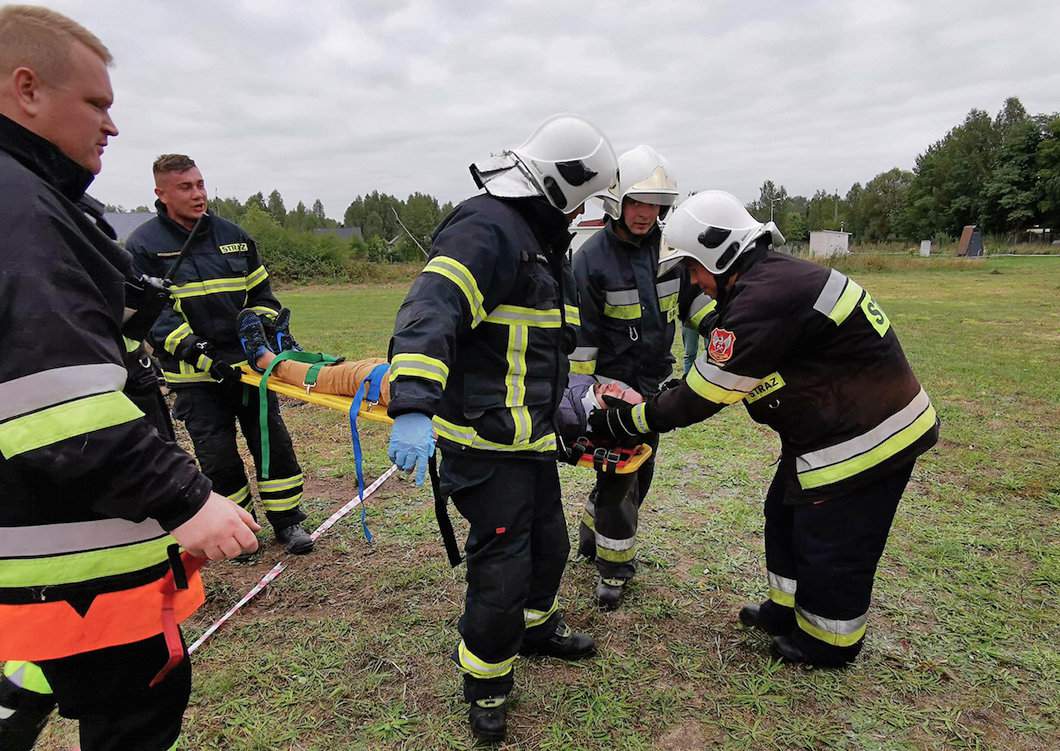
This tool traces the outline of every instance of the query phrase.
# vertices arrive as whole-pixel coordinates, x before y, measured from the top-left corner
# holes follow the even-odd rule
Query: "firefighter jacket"
[[[932,403],[910,368],[888,316],[868,292],[839,271],[771,251],[758,250],[762,257],[740,273],[730,291],[719,296],[719,316],[706,350],[681,385],[632,410],[637,427],[663,431],[702,420],[729,404],[743,401],[751,418],[779,433],[783,454],[792,467],[787,496],[790,502],[813,501],[843,493],[890,472],[930,448],[938,438],[938,420]]]
[[[441,448],[553,459],[557,445],[553,418],[568,375],[567,353],[573,348],[578,317],[573,277],[564,255],[570,238],[566,217],[541,199],[500,200],[486,194],[464,200],[436,230],[428,263],[412,285],[398,313],[389,352],[391,388],[390,416],[416,411],[432,416]]]
[[[164,308],[151,330],[149,339],[158,357],[168,385],[175,389],[191,383],[214,382],[209,373],[214,357],[233,365],[246,362],[237,333],[237,314],[246,307],[266,316],[275,318],[281,306],[271,290],[266,269],[261,261],[254,241],[238,226],[219,217],[208,215],[187,247],[184,259],[177,264],[182,248],[188,239],[189,231],[169,218],[163,204],[156,202],[158,215],[135,230],[126,243],[140,272],[152,277],[164,277],[176,268],[171,281],[172,304]],[[212,355],[203,352],[203,343],[208,343]]]
[[[646,395],[655,393],[661,383],[670,377],[674,360],[671,350],[675,335],[675,322],[678,318],[707,335],[716,301],[692,285],[687,273],[680,264],[658,276],[660,232],[658,225],[639,243],[623,240],[616,234],[613,219],[607,225],[587,241],[574,256],[573,265],[578,288],[581,322],[577,347],[570,357],[572,372],[596,376],[599,381],[618,381]]]
[[[0,116],[0,292],[0,480],[0,659],[49,659],[143,639],[162,632],[162,589],[170,568],[166,548],[176,542],[166,533],[191,518],[206,501],[212,486],[188,454],[163,439],[122,391],[126,378],[122,325],[124,280],[131,270],[130,258],[75,205],[93,177],[47,141]],[[174,604],[179,622],[202,603],[201,580],[193,574],[188,589],[179,591]]]

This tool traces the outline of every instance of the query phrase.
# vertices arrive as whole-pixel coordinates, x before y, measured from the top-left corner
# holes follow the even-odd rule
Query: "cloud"
[[[110,146],[94,195],[128,206],[151,202],[150,162],[159,152],[184,151],[197,158],[213,191],[241,198],[277,187],[290,207],[320,197],[331,216],[339,217],[354,196],[377,189],[402,196],[420,190],[454,202],[474,191],[466,167],[474,159],[521,141],[541,119],[556,111],[577,111],[601,125],[619,151],[649,142],[669,157],[686,189],[721,187],[750,200],[766,178],[785,185],[791,194],[847,188],[895,166],[911,168],[916,155],[977,107],[994,113],[1008,96],[1019,96],[1031,113],[1059,110],[1060,55],[1051,36],[1060,21],[1060,5],[1036,0],[1003,6],[993,2],[780,2],[738,3],[665,0],[641,4],[507,0],[468,2],[359,0],[356,4],[324,0],[168,4],[63,0],[53,5],[89,26],[115,53],[116,119],[123,132]]]

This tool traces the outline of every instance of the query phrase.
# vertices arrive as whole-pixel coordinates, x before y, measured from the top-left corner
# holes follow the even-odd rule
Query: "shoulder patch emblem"
[[[246,243],[232,243],[218,246],[219,251],[224,254],[248,252],[250,246]]]
[[[734,332],[720,328],[714,328],[710,335],[710,340],[707,351],[708,358],[717,363],[723,363],[732,358],[736,336]]]

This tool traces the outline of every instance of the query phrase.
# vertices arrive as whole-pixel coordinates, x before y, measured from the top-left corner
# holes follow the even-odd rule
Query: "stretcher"
[[[636,472],[651,457],[653,450],[649,444],[643,444],[630,448],[595,447],[588,438],[583,437],[578,439],[572,447],[572,453],[580,454],[575,465],[576,466],[602,472],[612,472],[616,474],[627,474]]]
[[[348,414],[354,397],[320,393],[280,381],[275,378],[269,378],[267,388],[275,393]],[[392,425],[393,421],[386,413],[385,407],[367,402],[364,402],[358,412],[358,418]],[[261,380],[261,375],[250,370],[247,365],[241,372],[241,381],[246,384],[257,388]]]

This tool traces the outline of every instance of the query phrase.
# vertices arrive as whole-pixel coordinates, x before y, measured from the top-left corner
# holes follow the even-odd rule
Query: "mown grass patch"
[[[761,503],[779,449],[775,437],[736,409],[663,439],[654,489],[642,513],[643,566],[622,611],[604,614],[593,608],[594,567],[572,559],[560,594],[571,624],[597,636],[600,657],[579,666],[539,659],[519,662],[508,749],[1011,749],[1027,751],[1060,747],[1060,481],[1056,466],[1060,436],[1060,264],[1050,259],[988,259],[952,269],[907,268],[851,274],[883,305],[943,419],[942,443],[920,461],[901,507],[877,579],[867,647],[855,666],[835,672],[794,669],[769,660],[767,639],[735,624],[739,604],[765,595]],[[449,569],[437,537],[428,490],[395,478],[368,503],[376,544],[364,544],[355,517],[333,529],[313,555],[293,560],[287,573],[221,631],[195,658],[195,688],[186,723],[188,749],[471,749],[457,675],[448,659],[463,598],[463,569]],[[404,286],[291,289],[282,298],[295,311],[295,330],[304,345],[354,357],[383,354]],[[285,414],[309,479],[307,506],[315,523],[356,492],[344,418],[315,408],[288,404]],[[214,565],[206,573],[212,601],[187,627],[192,639],[281,556],[272,543],[252,566]],[[564,466],[561,473],[572,536],[592,474]],[[384,428],[365,424],[366,473],[371,479],[386,468]],[[59,749],[73,745],[72,725],[64,720],[49,727],[40,748]]]

